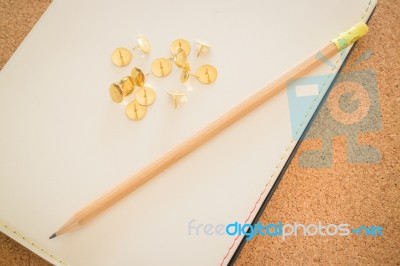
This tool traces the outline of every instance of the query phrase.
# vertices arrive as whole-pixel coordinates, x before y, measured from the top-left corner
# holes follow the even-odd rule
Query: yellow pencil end
[[[368,27],[365,22],[359,22],[354,26],[347,31],[340,34],[339,36],[332,40],[332,41],[337,47],[339,51],[343,50],[344,49],[355,42],[363,36],[368,32]]]

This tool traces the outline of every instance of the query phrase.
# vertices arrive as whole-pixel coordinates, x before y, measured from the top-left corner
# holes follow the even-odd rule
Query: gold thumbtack
[[[181,75],[180,79],[182,83],[184,83],[188,80],[190,76],[193,76],[197,78],[201,83],[206,84],[210,84],[216,80],[217,76],[217,69],[213,66],[208,64],[200,66],[201,67],[197,70],[196,75],[190,73],[190,65],[186,62],[182,69]]]
[[[175,110],[182,101],[183,97],[186,96],[186,93],[182,91],[175,90],[175,91],[168,92],[166,93],[170,95],[172,99],[174,104],[174,105]]]
[[[134,67],[131,72],[131,78],[135,86],[143,87],[145,82],[145,74],[143,74],[142,70],[136,67]]]
[[[198,57],[202,54],[204,54],[208,52],[209,48],[210,48],[212,47],[208,44],[204,42],[196,40],[196,41],[198,45],[197,57]]]
[[[150,105],[155,102],[156,96],[155,92],[152,88],[148,87],[143,87],[136,91],[135,98],[137,102],[141,105],[146,106]]]
[[[188,56],[189,56],[191,48],[190,43],[187,41],[183,39],[175,39],[177,40],[173,41],[170,48],[171,48],[171,54],[174,55],[178,48],[179,48],[183,49],[187,57]]]
[[[135,50],[139,48],[144,54],[149,54],[151,51],[151,45],[149,41],[145,36],[141,35],[139,35],[138,38],[138,45],[132,48],[132,50]]]
[[[130,77],[128,76],[123,78],[122,78],[119,84],[122,90],[123,95],[124,97],[129,95],[133,92],[134,88],[134,85]]]
[[[187,56],[183,49],[181,48],[177,48],[177,49],[173,55],[174,56],[166,59],[169,60],[173,60],[178,68],[181,68],[186,64],[187,60]]]
[[[207,64],[206,65],[199,66],[201,67],[197,70],[196,74],[197,78],[201,83],[206,84],[210,84],[216,80],[217,76],[217,70],[214,66]]]
[[[120,47],[121,48],[116,48],[113,52],[111,58],[113,63],[117,66],[122,67],[127,65],[131,62],[132,58],[132,54],[130,50],[129,49]],[[147,54],[151,52],[151,47],[150,43],[146,37],[142,35],[141,34],[138,38],[138,45],[133,48],[132,50],[139,48],[143,53]]]
[[[181,82],[184,83],[188,80],[190,76],[194,76],[194,77],[198,78],[197,76],[191,73],[190,72],[191,69],[189,63],[186,63],[182,68],[182,70],[180,78]]]
[[[125,112],[128,118],[135,121],[141,120],[145,115],[146,113],[146,107],[141,105],[135,101],[131,101],[126,107]]]
[[[111,97],[114,102],[118,103],[122,102],[123,97],[130,95],[133,91],[134,89],[134,85],[130,77],[125,77],[118,82],[120,83],[115,83],[111,84],[109,88],[109,92]]]
[[[164,58],[159,58],[154,60],[151,67],[152,71],[153,74],[158,77],[164,77],[170,74],[172,70],[172,66],[170,61],[168,59]]]
[[[122,90],[119,84],[114,83],[112,84],[111,84],[109,88],[109,92],[110,96],[114,102],[118,103],[122,102],[123,98],[123,95]]]
[[[187,55],[184,49],[179,47],[178,47],[173,54],[173,56],[172,58],[168,58],[169,60],[173,60],[175,63],[177,67],[181,68],[186,64],[187,60]]]
[[[126,48],[117,48],[113,51],[111,59],[113,63],[117,66],[122,67],[127,65],[131,62],[132,58],[132,55],[130,51]]]

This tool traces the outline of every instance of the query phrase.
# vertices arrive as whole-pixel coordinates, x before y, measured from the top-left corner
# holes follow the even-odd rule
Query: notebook
[[[126,0],[104,1],[55,0],[32,30],[0,73],[0,230],[40,256],[56,265],[227,265],[243,237],[231,236],[216,227],[233,223],[251,223],[271,189],[307,125],[328,89],[350,48],[278,94],[270,100],[81,228],[51,240],[49,236],[69,219],[71,215],[198,131],[289,69],[324,46],[332,39],[361,20],[366,21],[377,3],[373,0],[335,1],[308,0],[304,1],[240,1]],[[150,75],[145,83],[156,91],[157,98],[142,121],[135,122],[128,119],[123,112],[127,101],[117,104],[111,101],[108,92],[109,85],[128,75],[134,65],[149,73],[152,61],[158,57],[170,57],[169,44],[177,38],[188,39],[193,46],[189,59],[193,70],[204,64],[213,64],[218,70],[218,79],[212,84],[205,86],[192,77],[185,85],[179,82],[179,72],[176,66],[168,77],[158,78]],[[134,47],[138,34],[143,34],[151,41],[153,50],[147,57],[135,50],[131,64],[123,69],[113,66],[110,57],[115,47]],[[186,90],[188,100],[175,109],[167,92],[173,89]],[[208,53],[197,58],[195,40],[204,40],[212,46]]]

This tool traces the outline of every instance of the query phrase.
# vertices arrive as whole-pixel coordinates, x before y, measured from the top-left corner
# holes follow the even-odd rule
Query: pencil
[[[306,59],[271,83],[251,96],[219,118],[210,124],[202,130],[156,160],[107,193],[76,213],[50,237],[50,239],[68,232],[85,224],[90,220],[126,196],[182,158],[187,155],[241,118],[255,109],[282,90],[285,89],[289,80],[302,77],[323,63],[323,61],[318,59],[323,55],[327,60],[348,46],[352,44],[368,32],[368,27],[364,22],[360,22],[334,39],[328,44],[315,54]]]

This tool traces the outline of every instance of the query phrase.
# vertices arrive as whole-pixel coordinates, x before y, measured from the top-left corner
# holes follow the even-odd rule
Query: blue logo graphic
[[[371,70],[345,72],[339,73],[333,87],[310,128],[304,138],[310,140],[321,140],[323,148],[319,150],[303,151],[299,157],[299,166],[307,168],[326,168],[332,166],[332,141],[335,136],[347,136],[347,161],[351,163],[379,163],[382,157],[380,152],[376,147],[366,144],[359,144],[358,138],[360,134],[375,132],[382,128],[380,113],[378,90],[375,71]],[[289,80],[287,86],[287,90],[293,139],[298,140],[307,126],[306,122],[315,111],[319,100],[325,94],[334,75],[321,75]],[[372,56],[372,52],[367,51],[351,66],[356,66]],[[332,63],[321,55],[317,57],[330,67]]]

